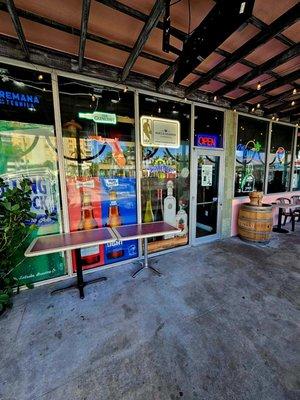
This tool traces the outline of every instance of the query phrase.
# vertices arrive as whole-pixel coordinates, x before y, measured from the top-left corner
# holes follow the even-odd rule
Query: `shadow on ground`
[[[50,296],[50,292],[63,284],[50,285],[24,292],[15,298],[14,308],[0,319],[1,340],[0,387],[0,399],[5,400],[172,400],[178,399],[199,400],[295,400],[300,398],[298,332],[297,328],[299,299],[300,231],[298,226],[298,232],[291,234],[275,234],[270,244],[265,246],[246,244],[236,237],[156,257],[158,269],[164,274],[161,278],[145,270],[134,280],[129,276],[136,266],[128,265],[105,271],[108,281],[85,287],[86,299],[80,300],[76,290]]]

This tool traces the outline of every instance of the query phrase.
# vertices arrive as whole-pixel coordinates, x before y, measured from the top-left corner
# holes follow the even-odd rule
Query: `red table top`
[[[149,223],[126,225],[112,228],[120,240],[129,240],[143,238],[160,236],[168,234],[177,234],[181,231],[170,224],[163,222],[153,222]]]
[[[60,234],[51,235],[39,237],[34,240],[25,252],[25,256],[29,257],[34,256],[53,253],[61,251],[70,250],[79,248],[83,248],[105,243],[109,243],[117,240],[117,238],[110,228],[101,228],[97,229],[82,231]]]

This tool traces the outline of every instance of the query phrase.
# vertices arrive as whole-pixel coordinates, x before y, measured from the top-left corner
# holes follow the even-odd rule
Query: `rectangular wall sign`
[[[141,144],[145,147],[149,146],[158,147],[179,148],[180,144],[180,122],[176,120],[165,119],[152,117],[148,116],[142,116],[140,129],[141,129]]]
[[[93,113],[89,113],[79,112],[78,116],[81,118],[85,119],[92,120],[97,123],[112,124],[116,125],[117,121],[116,115],[117,114],[94,111]]]

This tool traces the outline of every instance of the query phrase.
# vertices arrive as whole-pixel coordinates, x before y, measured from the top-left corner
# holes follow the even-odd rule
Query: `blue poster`
[[[137,212],[136,189],[136,179],[131,177],[116,177],[114,178],[100,178],[101,186],[101,196],[102,218],[103,226],[114,226],[113,219],[117,225],[125,225],[137,223]],[[110,264],[115,262],[138,257],[138,240],[129,240],[127,241],[118,241],[104,245],[105,247],[105,252],[104,256],[105,260],[105,264]]]

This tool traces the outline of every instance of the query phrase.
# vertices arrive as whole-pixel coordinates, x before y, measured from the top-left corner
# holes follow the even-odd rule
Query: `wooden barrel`
[[[254,206],[247,204],[242,204],[239,212],[238,221],[238,233],[241,239],[248,241],[255,242],[260,242],[264,243],[269,241],[271,237],[272,228],[273,224],[272,211],[272,206],[267,204],[263,204],[262,206]]]

